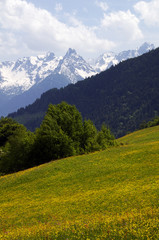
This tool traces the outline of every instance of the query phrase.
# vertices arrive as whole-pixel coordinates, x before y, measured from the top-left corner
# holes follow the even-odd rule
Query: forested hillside
[[[43,94],[40,99],[37,99],[33,104],[18,110],[17,113],[10,114],[10,117],[14,118],[21,123],[23,123],[28,129],[33,130],[39,126],[46,111],[50,103],[55,104],[65,101],[70,104],[74,104],[82,114],[83,118],[91,119],[98,129],[99,129],[104,121],[106,123],[117,137],[121,136],[130,131],[137,129],[143,121],[148,121],[158,114],[159,108],[159,52],[159,48],[150,52],[139,57],[127,60],[110,69],[95,76],[79,82],[74,85],[70,85],[59,90],[55,89],[52,89]]]

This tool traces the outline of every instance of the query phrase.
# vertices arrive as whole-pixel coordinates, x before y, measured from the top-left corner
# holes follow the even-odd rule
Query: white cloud
[[[116,40],[125,41],[132,41],[140,39],[144,36],[143,35],[139,27],[139,19],[128,10],[129,11],[124,12],[124,11],[113,12],[108,14],[104,14],[104,17],[102,21],[102,26],[106,33],[114,38],[116,37]]]
[[[24,0],[0,0],[0,18],[1,34],[4,36],[1,40],[1,51],[3,47],[2,53],[6,51],[10,53],[10,43],[13,53],[15,49],[15,55],[21,52],[26,55],[31,52],[42,52],[51,50],[55,51],[55,54],[62,54],[70,47],[74,48],[81,53],[91,52],[102,51],[108,50],[114,46],[113,42],[102,38],[97,37],[94,29],[86,26],[78,21],[73,21],[77,23],[75,24],[63,23],[58,20],[50,13],[44,9],[36,8],[33,4],[29,3]],[[12,40],[9,39],[11,35]],[[7,34],[10,33],[10,36]]]
[[[5,33],[5,34],[0,32],[0,53],[3,57],[3,55],[6,56],[6,60],[8,56],[9,57],[10,54],[16,55],[17,53],[17,51],[15,47],[17,45],[17,41],[12,33]]]
[[[97,1],[95,2],[97,6],[101,8],[103,11],[107,11],[108,9],[108,4],[105,2],[101,1]]]
[[[138,2],[134,7],[135,11],[139,13],[142,20],[144,20],[146,24],[152,26],[150,25],[154,26],[153,25],[155,26],[158,25],[159,27],[159,0],[153,0],[149,2],[142,1]]]
[[[58,12],[62,11],[63,9],[63,7],[61,3],[56,3],[55,7],[55,11]]]

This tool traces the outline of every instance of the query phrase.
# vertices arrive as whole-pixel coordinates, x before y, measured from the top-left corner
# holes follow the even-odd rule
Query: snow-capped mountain
[[[96,74],[95,70],[80,56],[73,49],[69,49],[64,57],[57,57],[52,53],[50,52],[45,55],[40,55],[36,57],[31,57],[19,59],[15,62],[8,62],[0,63],[0,91],[7,95],[13,96],[14,95],[18,95],[28,90],[35,85],[37,85],[43,81],[47,77],[52,74],[58,74],[63,75],[68,78],[68,83],[76,83],[76,82],[92,75]],[[56,83],[55,86],[56,88]]]
[[[80,80],[96,74],[107,69],[113,65],[115,65],[122,61],[127,60],[125,59],[136,57],[155,48],[153,44],[144,43],[144,44],[135,50],[130,50],[121,52],[117,54],[112,52],[108,52],[103,54],[97,59],[86,62],[75,50],[70,48],[67,52],[64,57],[57,57],[51,52],[35,57],[25,57],[12,62],[8,61],[0,63],[0,116],[8,114],[9,112],[16,111],[18,108],[23,107],[31,103],[37,99],[42,93],[52,88],[60,88],[65,86],[71,83],[75,83]]]
[[[26,57],[19,59],[15,62],[4,62],[0,63],[0,92],[11,97],[17,95],[21,94],[28,90],[32,87],[37,85],[46,79],[49,75],[54,74],[59,74],[64,76],[68,78],[68,83],[75,83],[80,80],[96,74],[107,69],[112,65],[116,65],[120,62],[129,58],[136,57],[155,48],[153,44],[144,43],[142,46],[135,50],[130,50],[121,52],[118,54],[111,52],[105,53],[98,58],[92,66],[87,62],[79,55],[78,55],[74,49],[69,49],[64,57],[55,57],[54,53],[50,52],[45,55],[40,55],[36,57]]]
[[[77,54],[75,50],[70,48],[64,57],[55,57],[54,53],[50,52],[44,55],[40,55],[36,57],[25,57],[18,60],[14,62],[8,62],[10,61],[0,63],[0,116],[8,114],[10,112],[15,111],[19,108],[30,104],[38,98],[44,92],[52,88],[60,88],[65,86],[71,83],[75,83],[80,80],[93,75],[97,73],[82,57]]]
[[[122,61],[139,56],[155,48],[156,47],[152,44],[146,43],[146,42],[143,44],[138,48],[134,50],[131,50],[123,51],[117,54],[113,52],[110,52],[102,54],[96,61],[95,60],[93,65],[92,63],[92,67],[96,70],[94,71],[100,72],[105,70],[109,68],[113,65],[115,65]],[[90,62],[91,64],[91,61]]]
[[[18,95],[26,91],[31,88],[34,84],[37,84],[51,74],[56,68],[61,58],[55,57],[54,53],[48,53],[45,55],[40,55],[36,57],[31,57],[18,59],[16,62],[6,62],[0,63],[0,91],[7,95],[14,96],[14,95]]]
[[[71,83],[75,83],[78,81],[88,77],[96,74],[97,72],[79,55],[78,55],[74,49],[69,48],[69,49],[63,59],[61,59],[55,71],[56,73],[65,75],[66,76],[70,79]]]
[[[114,52],[108,52],[106,53],[105,53],[98,57],[97,60],[95,60],[93,65],[92,66],[98,73],[102,71],[104,71],[113,65],[116,65],[118,63],[118,59],[117,61],[116,56]]]

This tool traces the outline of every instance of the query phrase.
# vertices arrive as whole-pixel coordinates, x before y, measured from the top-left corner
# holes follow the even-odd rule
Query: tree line
[[[2,117],[0,120],[0,173],[3,174],[15,172],[57,159],[77,155],[83,154],[95,151],[103,150],[110,146],[115,146],[115,139],[109,128],[108,128],[103,124],[100,131],[98,131],[91,120],[82,120],[82,116],[75,106],[70,105],[63,101],[62,103],[55,105],[50,104],[43,120],[39,128],[32,132],[28,130],[21,124],[10,118],[6,118]]]
[[[139,129],[142,129],[152,127],[159,125],[159,116],[155,116],[152,120],[148,121],[149,122],[144,121],[141,123]]]

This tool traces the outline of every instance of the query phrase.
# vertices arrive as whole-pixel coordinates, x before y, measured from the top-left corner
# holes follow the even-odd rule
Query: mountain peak
[[[77,54],[76,50],[71,48],[69,48],[65,56],[70,56],[74,54]]]
[[[46,61],[50,61],[54,59],[55,58],[55,54],[52,52],[48,52],[46,55]]]
[[[138,49],[138,51],[140,55],[144,53],[152,50],[156,48],[155,47],[154,44],[151,44],[147,42],[143,43]]]

